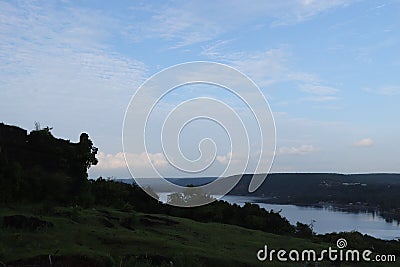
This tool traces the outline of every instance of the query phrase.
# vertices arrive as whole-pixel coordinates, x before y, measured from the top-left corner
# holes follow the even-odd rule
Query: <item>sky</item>
[[[268,102],[276,128],[276,150],[271,172],[332,172],[341,173],[400,172],[400,125],[398,121],[400,110],[400,1],[293,0],[288,1],[121,1],[0,1],[0,121],[33,131],[36,120],[44,127],[53,127],[52,135],[77,142],[81,132],[87,132],[99,150],[99,164],[89,170],[90,177],[129,177],[123,153],[122,136],[125,112],[133,96],[143,82],[164,69],[180,63],[196,61],[212,61],[233,67],[254,81]],[[182,133],[181,148],[186,157],[193,160],[199,157],[198,143],[209,135],[219,147],[215,152],[215,166],[200,175],[217,177],[233,151],[229,150],[229,134],[220,126],[208,120],[195,122]],[[153,119],[152,125],[156,131],[172,108],[194,97],[211,97],[233,107],[242,116],[247,116],[242,103],[231,94],[210,85],[189,85],[175,90],[163,98]],[[152,144],[148,151],[133,151],[128,158],[139,166],[149,158],[164,176],[185,176],[171,169],[161,148],[155,145],[160,139],[159,132],[155,131],[146,136]],[[248,130],[251,134],[257,128],[249,122]],[[251,146],[259,147],[259,141],[249,140]],[[200,110],[214,109],[213,104]]]

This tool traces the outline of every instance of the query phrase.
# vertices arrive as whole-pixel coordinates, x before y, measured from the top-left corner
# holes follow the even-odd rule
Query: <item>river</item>
[[[261,203],[257,203],[257,198],[242,196],[235,196],[229,195],[221,198],[231,203],[235,203],[239,205],[244,205],[245,202],[251,202],[257,204],[267,210],[279,211],[282,216],[288,219],[291,224],[295,225],[298,221],[308,225],[312,224],[313,231],[320,234],[335,232],[350,231],[357,231],[363,234],[367,234],[374,237],[387,240],[400,239],[400,226],[398,222],[387,222],[385,219],[378,215],[370,212],[348,212],[330,208],[325,208],[309,207],[290,205],[282,205]],[[167,197],[167,193],[160,193],[159,195],[161,202],[166,202]]]
[[[349,231],[357,231],[361,233],[370,235],[377,238],[389,240],[400,238],[400,225],[396,222],[387,222],[381,217],[373,213],[365,212],[361,212],[357,213],[341,211],[331,208],[323,208],[307,207],[291,205],[284,205],[260,203],[253,202],[257,200],[248,197],[236,196],[226,196],[222,199],[242,206],[246,202],[252,202],[268,210],[280,211],[280,214],[288,219],[290,223],[295,225],[297,221],[307,224],[312,224],[314,232],[321,234],[334,232]]]

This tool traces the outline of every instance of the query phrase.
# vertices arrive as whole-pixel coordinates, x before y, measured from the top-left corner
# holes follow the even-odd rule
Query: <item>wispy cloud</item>
[[[146,38],[161,38],[168,41],[174,41],[172,47],[181,47],[212,40],[218,38],[223,34],[236,30],[241,27],[245,27],[251,23],[260,21],[259,25],[272,26],[280,26],[302,22],[330,9],[346,6],[353,2],[346,0],[320,1],[301,0],[283,1],[264,1],[260,0],[252,1],[252,5],[242,1],[232,1],[220,0],[205,4],[201,1],[189,1],[177,3],[172,1],[166,2],[162,5],[158,5],[151,8],[147,8],[142,12],[148,12],[149,19],[135,25],[127,25],[128,30],[135,40]]]
[[[324,102],[336,100],[339,98],[335,95],[338,91],[338,89],[332,87],[320,85],[312,84],[305,84],[300,86],[300,90],[307,93],[309,96],[302,98],[301,100],[305,101],[320,102]]]
[[[335,100],[339,99],[335,96],[309,96],[307,97],[301,98],[302,101],[321,102],[326,102]]]
[[[332,87],[319,85],[306,84],[308,85],[303,85],[300,87],[302,91],[312,94],[319,95],[332,95],[336,93],[337,93],[338,90]]]
[[[253,79],[259,86],[266,87],[272,84],[286,79],[287,73],[291,72],[290,71],[287,66],[287,61],[288,56],[285,48],[277,48],[260,52],[246,53],[245,52],[228,54],[226,55],[224,60],[228,62]]]
[[[203,55],[207,56],[212,59],[226,62],[230,65],[235,67],[247,75],[256,82],[256,84],[265,89],[270,87],[278,83],[291,81],[297,83],[299,90],[306,95],[299,100],[301,101],[324,102],[338,99],[337,94],[339,90],[330,86],[326,86],[317,75],[296,70],[290,65],[291,56],[289,47],[285,46],[258,52],[224,52],[225,47],[229,44],[229,40],[225,41],[219,41],[208,46],[203,46]]]
[[[111,50],[106,44],[106,40],[113,37],[113,29],[118,26],[113,19],[94,9],[77,8],[61,4],[55,6],[49,2],[18,2],[12,3],[0,2],[0,66],[2,70],[0,74],[0,81],[2,85],[2,96],[0,100],[0,114],[9,114],[13,117],[3,116],[3,120],[22,124],[29,120],[29,126],[34,120],[49,121],[53,123],[59,123],[64,134],[70,134],[68,125],[62,121],[72,122],[72,117],[76,127],[100,133],[98,126],[103,125],[119,124],[119,120],[134,90],[147,75],[147,67],[143,62],[120,54]],[[89,118],[99,123],[90,126],[87,122]],[[104,116],[105,112],[113,116]],[[27,109],[29,113],[21,114]],[[99,141],[99,145],[107,146]],[[9,112],[13,110],[18,112]]]
[[[5,71],[1,77],[9,82],[15,81],[15,75],[19,75],[45,81],[49,75],[58,73],[58,77],[53,77],[61,80],[65,78],[72,79],[65,74],[73,76],[73,80],[85,81],[85,78],[116,82],[116,87],[125,81],[130,83],[143,75],[146,68],[144,64],[138,60],[130,59],[109,51],[103,42],[105,38],[109,38],[113,28],[113,20],[93,10],[89,10],[69,8],[57,8],[50,6],[41,6],[26,2],[16,6],[2,2],[1,18],[3,22],[0,31],[0,44],[1,64]]]
[[[300,79],[304,78],[309,79],[311,75],[301,75],[298,71],[295,75],[288,65],[289,65],[289,61],[290,55],[288,47],[284,46],[279,47],[262,51],[244,52],[245,51],[233,52],[227,52],[226,46],[230,41],[219,41],[203,48],[202,54],[213,60],[224,62],[236,68],[247,75],[256,82],[256,84],[262,87],[267,87],[278,82],[296,79]]]
[[[291,1],[288,1],[281,5],[288,11],[278,10],[278,11],[275,15],[275,19],[272,24],[272,26],[279,26],[297,23],[305,21],[311,19],[319,14],[335,8],[345,7],[349,5],[355,1],[343,0],[331,0],[333,1],[325,0],[320,1],[316,0],[295,0]]]
[[[364,138],[354,143],[354,146],[361,147],[369,147],[374,145],[374,142],[372,138]]]
[[[281,147],[278,152],[279,155],[303,155],[318,151],[320,150],[312,145],[302,145],[298,147],[291,146],[293,147]]]
[[[392,96],[399,95],[400,93],[400,86],[396,85],[388,85],[390,86],[385,86],[379,87],[375,89],[369,88],[363,89],[368,92],[374,93],[385,96]]]

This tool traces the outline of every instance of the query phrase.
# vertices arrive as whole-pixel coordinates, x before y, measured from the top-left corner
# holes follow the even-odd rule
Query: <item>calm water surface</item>
[[[400,238],[400,226],[397,222],[389,223],[385,221],[382,217],[369,213],[363,212],[357,213],[353,213],[335,210],[328,208],[324,208],[304,207],[292,205],[282,205],[259,203],[253,202],[257,200],[248,197],[234,196],[226,196],[222,198],[231,203],[235,203],[242,205],[246,202],[252,202],[268,210],[280,211],[281,215],[287,218],[291,224],[296,224],[297,221],[307,224],[313,224],[313,228],[316,233],[326,233],[346,231],[357,231],[361,233],[366,234],[383,239],[395,239]]]

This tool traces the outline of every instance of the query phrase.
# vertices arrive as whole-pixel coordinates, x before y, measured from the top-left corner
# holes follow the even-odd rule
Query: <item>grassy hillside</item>
[[[266,244],[271,248],[302,249],[314,249],[319,250],[327,248],[329,244],[312,242],[308,240],[285,236],[281,236],[234,226],[215,223],[201,223],[186,219],[161,215],[137,213],[133,211],[119,211],[107,208],[95,209],[69,208],[26,208],[1,209],[0,214],[3,224],[0,230],[0,265],[11,266],[152,266],[256,266],[304,266],[300,263],[292,264],[259,262],[256,257],[256,252]],[[20,218],[14,215],[23,215],[27,218],[35,217],[43,225],[33,222],[22,224],[18,221],[13,221],[14,225],[5,225],[5,218]],[[331,266],[329,262],[321,266]]]

